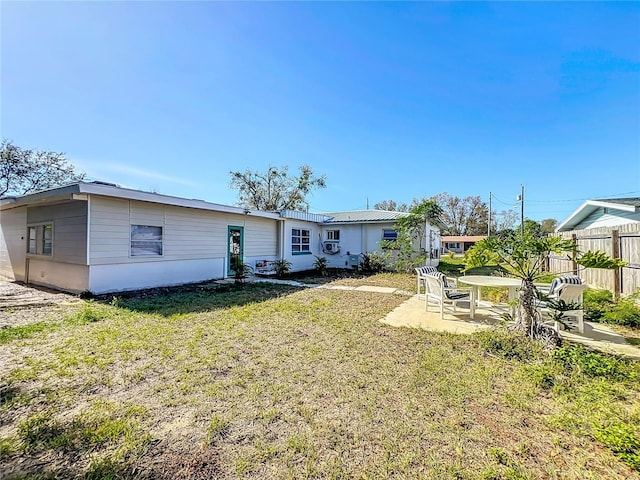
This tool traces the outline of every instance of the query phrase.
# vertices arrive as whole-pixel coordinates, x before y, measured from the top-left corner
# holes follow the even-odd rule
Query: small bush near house
[[[274,262],[274,268],[277,277],[281,278],[285,276],[290,272],[292,267],[292,263],[285,259],[280,259]]]
[[[236,283],[242,283],[247,276],[251,275],[252,271],[252,267],[240,259],[236,259],[233,272],[234,272],[233,276]]]
[[[363,274],[371,274],[383,272],[385,269],[385,258],[381,255],[376,252],[369,253],[364,253],[361,261],[359,266]]]
[[[322,276],[327,276],[328,274],[328,263],[327,259],[323,257],[315,256],[314,267],[318,273]]]

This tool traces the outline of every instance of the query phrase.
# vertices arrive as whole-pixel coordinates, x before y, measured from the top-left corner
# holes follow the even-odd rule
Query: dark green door
[[[238,262],[243,262],[243,227],[235,226],[228,226],[228,259],[227,266],[228,264],[227,275],[234,275]]]

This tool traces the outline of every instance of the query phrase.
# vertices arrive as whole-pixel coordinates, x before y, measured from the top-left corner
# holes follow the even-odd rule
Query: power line
[[[600,196],[596,198],[592,197],[586,198],[571,199],[555,200],[542,200],[536,201],[532,200],[528,200],[528,203],[559,203],[580,201],[616,198],[621,195],[640,194],[640,190],[635,190],[637,191],[624,192],[606,195],[607,196]]]

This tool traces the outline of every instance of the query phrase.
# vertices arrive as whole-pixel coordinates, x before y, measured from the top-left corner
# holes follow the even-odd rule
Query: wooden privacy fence
[[[550,254],[548,265],[551,272],[575,272],[588,284],[593,287],[611,290],[615,296],[634,294],[640,287],[640,223],[609,227],[602,227],[558,233],[565,239],[573,239],[579,251],[584,252],[590,250],[595,251],[600,250],[615,258],[619,258],[627,262],[627,266],[616,270],[594,269],[584,269],[564,256]]]

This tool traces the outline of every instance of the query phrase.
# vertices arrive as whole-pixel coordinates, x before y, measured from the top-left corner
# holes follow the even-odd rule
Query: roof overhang
[[[608,208],[633,213],[639,211],[638,207],[632,205],[607,201],[593,200],[587,200],[565,220],[559,224],[555,231],[557,232],[570,231],[574,229],[575,227],[600,208]]]
[[[124,188],[115,185],[96,183],[79,182],[74,184],[18,197],[7,197],[0,200],[0,210],[44,203],[53,203],[68,200],[87,200],[89,195],[95,195],[107,197],[141,201],[203,210],[248,215],[272,219],[280,219],[279,214],[270,212],[254,211],[241,207],[218,204],[196,199],[190,199]]]

